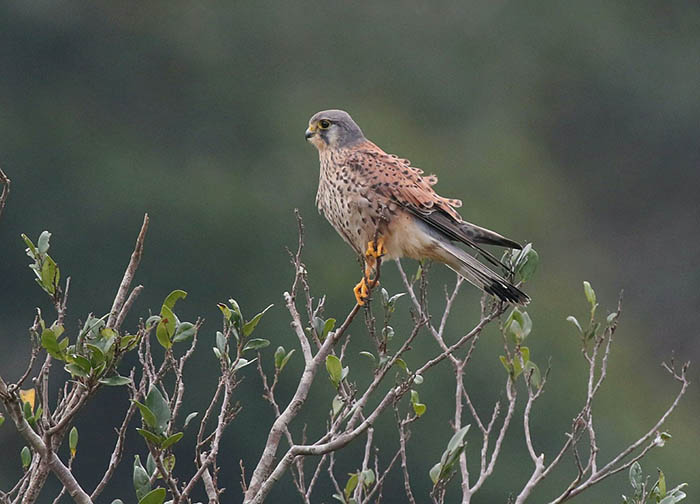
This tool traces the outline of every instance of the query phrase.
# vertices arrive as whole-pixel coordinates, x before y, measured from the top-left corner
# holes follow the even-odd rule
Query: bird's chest
[[[317,205],[319,210],[343,238],[349,244],[359,253],[363,251],[368,241],[372,239],[379,223],[382,210],[382,202],[368,190],[368,185],[361,174],[329,155],[325,159],[321,157],[321,168],[317,198]]]

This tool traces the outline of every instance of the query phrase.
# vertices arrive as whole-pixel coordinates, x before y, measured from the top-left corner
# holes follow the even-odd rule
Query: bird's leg
[[[357,303],[361,306],[365,305],[365,301],[369,296],[370,291],[364,276],[363,277],[360,282],[355,286],[353,290]]]
[[[366,260],[365,279],[370,283],[373,288],[376,284],[376,277],[372,280],[371,275],[372,271],[376,269],[377,260],[385,254],[384,241],[384,236],[380,236],[373,240],[368,242],[367,248],[365,254]]]
[[[378,277],[372,278],[371,275],[377,264],[377,260],[385,254],[384,241],[384,237],[380,236],[373,240],[369,241],[367,247],[365,254],[365,271],[362,280],[357,284],[353,290],[358,304],[363,306],[370,293],[370,290],[378,285]]]

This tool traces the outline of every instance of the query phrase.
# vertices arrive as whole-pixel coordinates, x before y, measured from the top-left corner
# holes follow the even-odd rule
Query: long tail
[[[440,240],[435,241],[443,253],[440,255],[445,264],[478,288],[506,302],[523,305],[527,304],[530,300],[529,296],[510,283],[497,273],[493,271],[463,250],[448,242]]]

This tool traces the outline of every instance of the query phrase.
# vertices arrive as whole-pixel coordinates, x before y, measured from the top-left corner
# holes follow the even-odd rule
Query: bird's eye
[[[331,123],[329,120],[323,119],[318,122],[320,129],[327,129],[330,127]]]

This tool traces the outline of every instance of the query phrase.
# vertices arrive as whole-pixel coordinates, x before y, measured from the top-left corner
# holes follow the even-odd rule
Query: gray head
[[[326,110],[314,114],[309,121],[309,126],[306,131],[305,136],[307,140],[311,142],[320,150],[328,148],[336,149],[346,147],[361,141],[366,140],[361,130],[348,113],[342,110]]]

